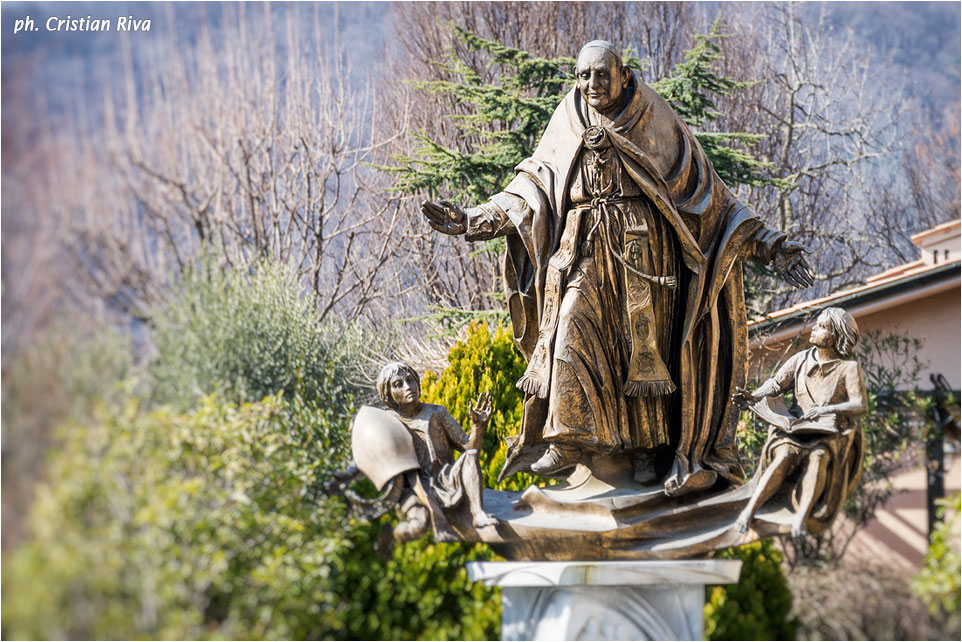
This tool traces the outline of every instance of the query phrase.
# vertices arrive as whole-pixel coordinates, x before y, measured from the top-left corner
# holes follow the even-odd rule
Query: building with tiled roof
[[[962,383],[960,372],[960,336],[962,332],[960,288],[960,261],[962,254],[961,220],[956,219],[912,236],[912,241],[920,250],[920,258],[870,277],[863,285],[799,303],[751,321],[749,327],[752,362],[751,376],[763,378],[772,366],[783,360],[787,354],[794,351],[793,344],[805,338],[819,312],[826,307],[842,307],[854,316],[862,333],[875,330],[921,339],[923,343],[918,357],[926,366],[920,374],[921,380],[915,383],[922,389],[931,389],[930,375],[939,374],[945,377],[951,389],[959,390]]]

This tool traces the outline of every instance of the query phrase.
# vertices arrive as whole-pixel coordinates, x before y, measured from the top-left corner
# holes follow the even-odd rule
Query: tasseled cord
[[[647,397],[672,394],[675,390],[675,386],[671,380],[649,382],[645,381],[630,381],[625,384],[625,396],[645,396]]]
[[[549,391],[548,383],[531,373],[527,373],[517,382],[516,386],[527,394],[536,396],[543,399],[547,399]]]

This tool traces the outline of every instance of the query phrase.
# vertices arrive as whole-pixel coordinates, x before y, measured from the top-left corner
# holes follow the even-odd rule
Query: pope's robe
[[[632,74],[621,111],[610,120],[585,104],[578,89],[571,90],[555,111],[532,157],[518,164],[514,181],[486,204],[469,211],[467,237],[474,240],[506,235],[507,249],[503,269],[504,285],[516,343],[529,363],[519,386],[527,393],[520,436],[512,440],[502,477],[523,467],[539,444],[552,441],[607,455],[669,443],[676,449],[673,476],[681,484],[698,472],[699,488],[714,480],[715,473],[736,484],[744,479],[733,439],[738,410],[728,403],[735,386],[744,386],[747,368],[747,331],[740,260],[749,257],[767,264],[783,234],[769,229],[737,200],[716,174],[697,140],[664,100]],[[595,145],[607,150],[609,167],[600,175],[617,178],[615,188],[590,176]]]

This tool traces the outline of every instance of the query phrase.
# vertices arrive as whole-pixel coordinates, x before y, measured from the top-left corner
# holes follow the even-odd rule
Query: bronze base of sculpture
[[[484,490],[484,507],[501,522],[495,527],[476,530],[470,526],[470,520],[459,514],[451,515],[450,524],[464,541],[485,542],[508,560],[585,560],[676,559],[698,557],[717,549],[744,544],[775,535],[790,533],[793,516],[786,498],[776,498],[757,513],[746,533],[737,532],[736,519],[754,492],[753,481],[738,488],[703,492],[699,497],[672,498],[666,495],[662,483],[643,487],[632,483],[613,484],[600,478],[580,464],[562,485],[551,487],[530,487],[522,492]]]

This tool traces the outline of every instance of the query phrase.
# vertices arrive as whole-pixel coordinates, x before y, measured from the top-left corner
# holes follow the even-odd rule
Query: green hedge
[[[448,366],[440,373],[427,372],[423,379],[423,400],[445,406],[464,427],[470,427],[468,409],[482,391],[492,394],[494,406],[493,415],[485,434],[481,461],[487,487],[503,490],[522,490],[537,479],[529,474],[517,474],[499,483],[497,478],[507,454],[506,438],[516,433],[520,427],[523,407],[523,394],[514,384],[523,375],[526,365],[522,356],[515,346],[510,332],[502,327],[491,329],[487,324],[474,322],[467,327],[463,338],[452,347],[447,358]]]
[[[775,547],[771,539],[717,552],[714,557],[725,559],[740,559],[743,563],[739,584],[706,587],[706,604],[704,610],[705,640],[791,640],[795,638],[797,623],[791,618],[792,596],[781,565],[782,555]]]
[[[351,394],[332,397],[305,393],[304,375],[296,361],[287,361],[291,370],[276,379],[295,382],[260,400],[245,403],[220,394],[197,398],[187,386],[173,404],[154,407],[129,391],[99,408],[83,424],[62,426],[60,446],[49,454],[46,481],[39,487],[30,518],[30,542],[4,557],[2,629],[3,638],[366,639],[498,639],[501,608],[499,591],[468,581],[464,567],[467,561],[494,558],[486,545],[434,544],[430,537],[395,547],[387,561],[376,556],[375,543],[383,525],[396,519],[392,514],[370,524],[349,520],[340,501],[326,498],[321,491],[330,474],[346,461]],[[521,396],[513,385],[525,367],[506,330],[475,325],[451,351],[445,371],[424,376],[424,399],[445,404],[465,424],[468,404],[482,391],[491,391],[497,408],[484,444],[483,463],[492,483],[504,458],[503,438],[520,424]],[[778,610],[771,606],[778,575],[756,555],[742,573],[742,584],[712,595],[708,622],[715,640],[738,629],[727,624],[736,603],[746,609],[762,603],[769,630],[778,631]],[[269,325],[276,317],[253,305],[249,323]],[[516,475],[500,487],[521,488],[535,479]],[[221,349],[243,351],[244,343],[227,343]],[[157,362],[167,367],[176,361],[162,353]],[[247,297],[263,295],[255,280]],[[222,308],[211,305],[211,320],[220,318]],[[310,317],[294,315],[290,322],[310,323]],[[763,595],[737,592],[749,585]],[[223,287],[214,279],[206,287]]]

